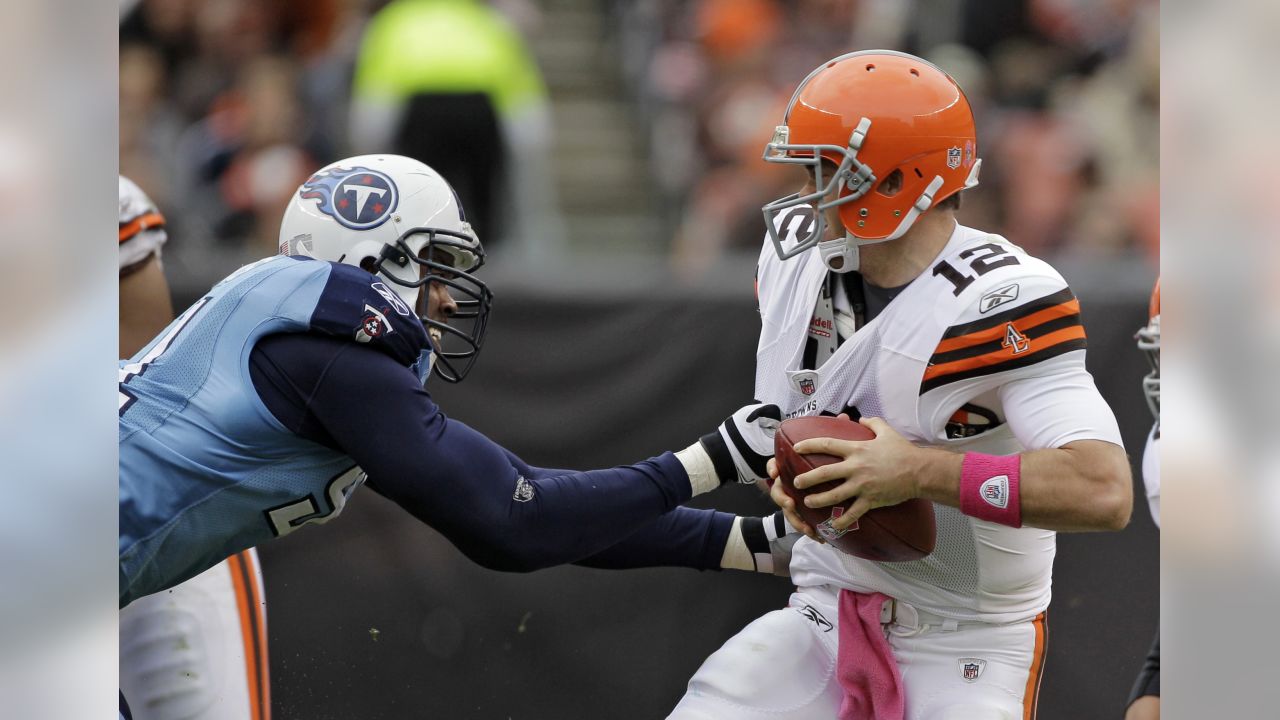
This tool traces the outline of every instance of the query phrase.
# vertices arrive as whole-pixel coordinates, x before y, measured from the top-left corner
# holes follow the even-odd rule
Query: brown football
[[[933,551],[936,539],[936,528],[932,503],[923,499],[912,499],[897,505],[873,509],[862,516],[857,524],[843,534],[837,535],[830,523],[850,507],[852,499],[835,506],[811,508],[804,505],[803,498],[809,494],[827,491],[840,483],[833,481],[802,490],[794,488],[793,481],[795,477],[817,467],[837,462],[843,458],[822,454],[799,455],[793,447],[802,440],[823,437],[859,441],[870,440],[875,437],[872,431],[859,423],[835,417],[798,417],[782,422],[775,436],[775,452],[780,480],[784,490],[795,502],[797,512],[829,543],[842,551],[864,559],[885,562],[901,562],[921,559]]]

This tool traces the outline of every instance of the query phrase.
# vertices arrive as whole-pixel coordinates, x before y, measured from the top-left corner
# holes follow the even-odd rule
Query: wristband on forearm
[[[1004,456],[970,452],[963,457],[960,486],[960,508],[963,513],[972,517],[1017,528],[1021,527],[1020,486],[1020,455]]]

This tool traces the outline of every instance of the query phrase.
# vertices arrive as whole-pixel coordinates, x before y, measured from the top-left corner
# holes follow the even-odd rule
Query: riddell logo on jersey
[[[810,334],[825,338],[830,338],[833,327],[833,321],[815,316],[811,318],[809,329]]]

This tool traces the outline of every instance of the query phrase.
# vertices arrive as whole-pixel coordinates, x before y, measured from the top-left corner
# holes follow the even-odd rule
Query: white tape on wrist
[[[735,519],[721,559],[721,569],[734,569],[748,571],[756,570],[756,562],[746,544],[741,529],[742,517],[735,518]]]
[[[684,467],[688,475],[692,490],[692,495],[696,496],[717,489],[721,484],[710,456],[698,441],[690,446],[674,454]]]

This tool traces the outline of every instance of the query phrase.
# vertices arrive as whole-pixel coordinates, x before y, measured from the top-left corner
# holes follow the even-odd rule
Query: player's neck
[[[865,281],[878,287],[889,288],[902,286],[912,281],[931,265],[950,239],[956,225],[952,212],[929,213],[919,219],[904,236],[896,240],[862,246],[859,251],[860,257],[860,272]]]

